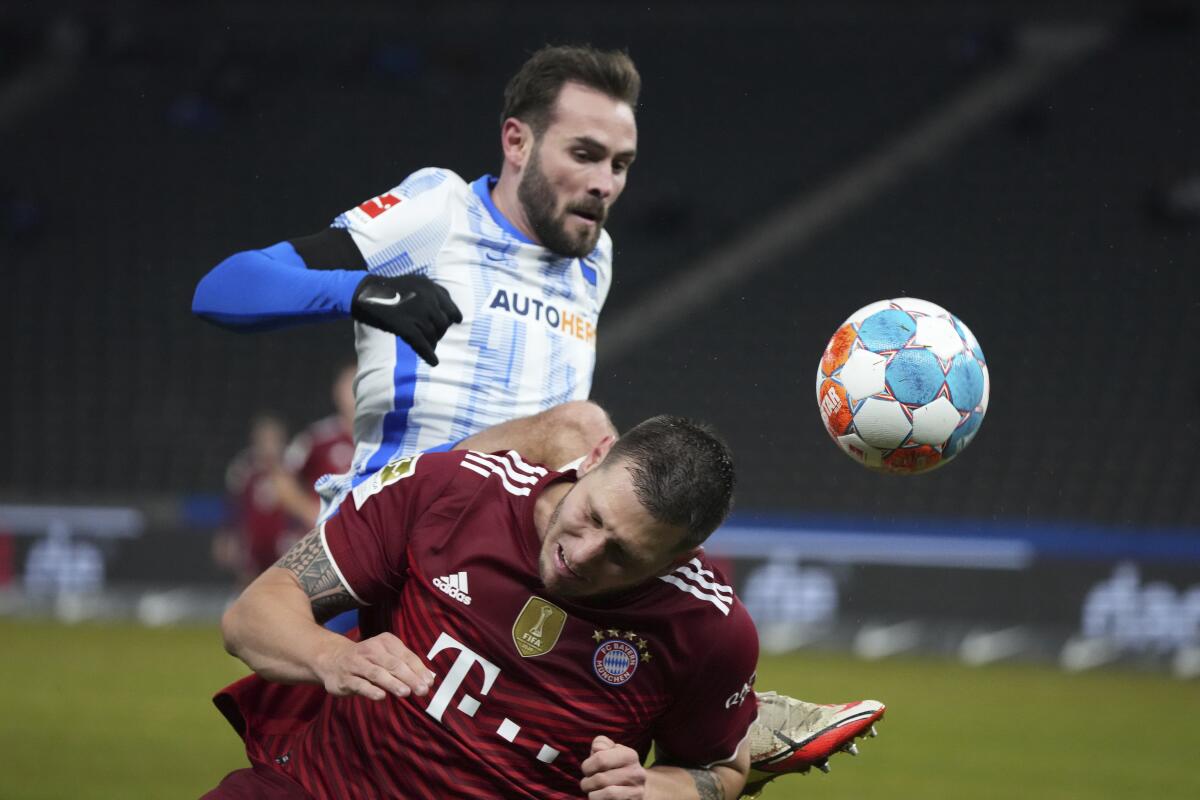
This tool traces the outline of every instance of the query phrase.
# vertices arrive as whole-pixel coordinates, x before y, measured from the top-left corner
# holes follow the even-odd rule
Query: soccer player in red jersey
[[[295,524],[281,503],[272,478],[280,466],[286,440],[286,431],[280,419],[270,415],[261,415],[252,421],[249,446],[235,457],[226,470],[226,486],[236,529],[234,536],[222,531],[214,543],[214,554],[218,561],[235,572],[240,583],[244,585],[274,563],[295,541],[305,528]]]
[[[606,437],[577,469],[559,473],[524,461],[518,454],[451,451],[398,459],[356,490],[335,515],[309,534],[246,590],[222,620],[226,646],[258,673],[228,687],[215,701],[245,739],[252,768],[232,772],[208,798],[248,797],[587,798],[736,797],[750,768],[746,734],[757,710],[752,687],[759,646],[752,621],[720,572],[708,562],[700,545],[725,517],[732,501],[734,470],[728,449],[707,428],[676,417],[655,417],[615,441]],[[363,640],[353,641],[321,627],[322,618],[359,606]],[[653,742],[659,758],[651,768],[641,766]]]
[[[314,422],[292,440],[283,454],[283,467],[274,473],[274,483],[280,504],[297,520],[309,528],[316,524],[320,513],[320,498],[313,486],[325,481],[329,481],[350,470],[355,447],[354,438],[355,397],[353,387],[357,369],[353,362],[339,368],[335,375],[331,394],[336,413]]]

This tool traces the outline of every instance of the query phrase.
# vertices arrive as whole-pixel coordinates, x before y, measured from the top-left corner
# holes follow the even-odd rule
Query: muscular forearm
[[[315,621],[309,600],[291,572],[278,567],[271,567],[250,584],[222,618],[222,631],[227,651],[241,659],[264,679],[286,683],[321,683],[320,664],[341,649],[354,645],[349,639],[325,629]]]
[[[717,766],[711,769],[691,769],[656,764],[647,770],[645,800],[733,800],[738,797],[744,784],[744,775],[729,767]]]
[[[707,769],[693,767],[675,766],[660,760],[647,770],[646,795],[647,800],[694,800],[736,800],[743,789],[750,765],[748,739],[743,739],[733,759]]]

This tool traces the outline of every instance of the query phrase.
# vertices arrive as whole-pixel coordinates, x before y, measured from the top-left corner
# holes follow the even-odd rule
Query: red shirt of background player
[[[286,469],[296,475],[309,493],[315,494],[312,488],[316,481],[327,474],[338,475],[349,471],[353,460],[354,446],[352,431],[340,415],[332,415],[314,423],[293,439],[284,454],[284,465]]]
[[[258,462],[249,450],[238,455],[230,465],[226,474],[227,487],[234,509],[237,525],[242,535],[246,553],[245,568],[251,576],[256,575],[275,563],[295,540],[297,531],[291,517],[280,504],[271,476],[271,465]]]
[[[578,798],[581,768],[595,736],[603,734],[646,755],[652,742],[682,763],[705,765],[732,758],[757,711],[751,687],[758,654],[757,635],[745,609],[702,555],[671,573],[614,597],[568,600],[547,594],[536,567],[540,544],[533,520],[534,499],[549,483],[576,477],[527,465],[515,454],[483,454],[455,451],[402,460],[363,485],[322,528],[327,551],[352,593],[366,605],[359,614],[364,638],[390,630],[426,661],[437,676],[429,696],[373,701],[359,696],[333,697],[321,687],[270,684],[253,675],[218,693],[215,702],[244,737],[251,761],[291,777],[317,799],[353,796]]]

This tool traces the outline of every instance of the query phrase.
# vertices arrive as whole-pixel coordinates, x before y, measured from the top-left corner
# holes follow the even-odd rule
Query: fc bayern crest
[[[623,685],[631,679],[637,669],[640,660],[638,650],[629,643],[619,639],[610,639],[602,643],[596,648],[593,658],[593,665],[595,673],[600,680],[609,685]]]

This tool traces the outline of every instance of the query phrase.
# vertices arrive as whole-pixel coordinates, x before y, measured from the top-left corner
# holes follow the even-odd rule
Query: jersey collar
[[[491,195],[491,191],[497,183],[498,178],[489,174],[485,174],[471,183],[471,188],[480,199],[496,224],[520,242],[537,246],[541,246],[530,239],[515,226],[495,205]],[[584,258],[577,259],[581,273],[586,281],[594,287],[598,284],[597,271],[587,263]]]
[[[499,178],[486,173],[471,184],[471,188],[480,199],[497,225],[519,241],[526,244],[537,244],[522,232],[497,208],[492,199],[491,192]]]

